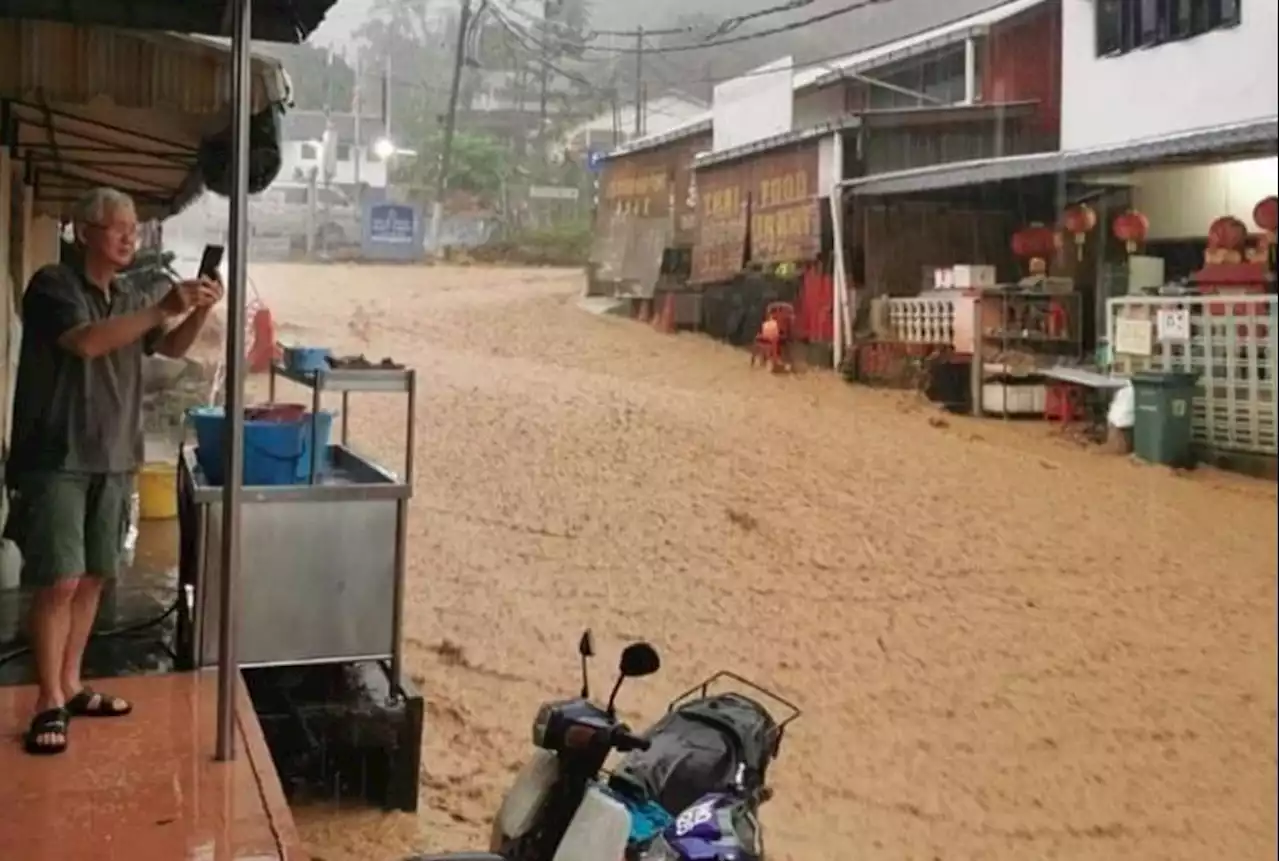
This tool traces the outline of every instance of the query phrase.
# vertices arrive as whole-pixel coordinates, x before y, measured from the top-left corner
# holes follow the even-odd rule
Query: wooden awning
[[[229,35],[229,4],[218,0],[5,0],[0,6],[0,16],[8,18],[52,21],[89,26],[112,26],[154,31],[171,31],[209,36]],[[302,42],[317,28],[337,0],[254,0],[252,12],[252,38],[257,40],[294,43]]]
[[[228,48],[207,39],[143,31],[36,21],[0,20],[0,131],[14,161],[24,167],[39,213],[59,216],[88,188],[107,184],[133,195],[144,217],[165,217],[179,210],[201,187],[194,168],[200,139],[225,127],[229,121],[230,73]],[[253,110],[289,102],[289,82],[277,60],[253,57]]]

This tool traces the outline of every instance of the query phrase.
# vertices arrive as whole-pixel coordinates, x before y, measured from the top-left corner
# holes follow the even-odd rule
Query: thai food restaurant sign
[[[708,283],[732,278],[742,270],[748,224],[748,173],[741,164],[697,170],[696,179],[698,214],[697,240],[693,250],[690,281],[694,283]]]
[[[606,162],[601,184],[602,210],[617,215],[631,215],[642,218],[667,217],[671,210],[671,200],[673,171],[670,154],[659,151],[626,156]]]
[[[752,162],[750,241],[750,263],[763,265],[816,260],[821,248],[821,221],[818,184],[818,151],[816,146],[806,146],[798,149],[763,154]]]

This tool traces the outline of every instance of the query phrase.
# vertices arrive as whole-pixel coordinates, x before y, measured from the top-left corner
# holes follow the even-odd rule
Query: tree
[[[508,177],[509,153],[496,139],[487,135],[459,131],[453,138],[450,173],[447,184],[450,191],[463,191],[491,199],[499,194],[503,183]],[[417,157],[402,164],[397,170],[396,180],[418,187],[433,188],[438,178],[439,160],[443,135],[438,131],[426,140]]]

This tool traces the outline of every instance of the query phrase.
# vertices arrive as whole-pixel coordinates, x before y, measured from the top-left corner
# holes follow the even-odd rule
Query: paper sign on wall
[[[1160,309],[1157,314],[1157,336],[1160,341],[1188,341],[1191,336],[1190,313],[1184,309]]]
[[[1152,352],[1152,325],[1149,319],[1130,319],[1122,318],[1116,320],[1115,341],[1113,348],[1113,352],[1118,355],[1150,356]]]

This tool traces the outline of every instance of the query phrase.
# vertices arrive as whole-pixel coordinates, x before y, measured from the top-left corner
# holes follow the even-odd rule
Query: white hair
[[[98,187],[87,193],[74,204],[72,211],[72,219],[77,238],[81,238],[80,228],[89,225],[102,225],[115,212],[121,210],[136,211],[134,202],[130,196],[116,189],[108,187]]]

